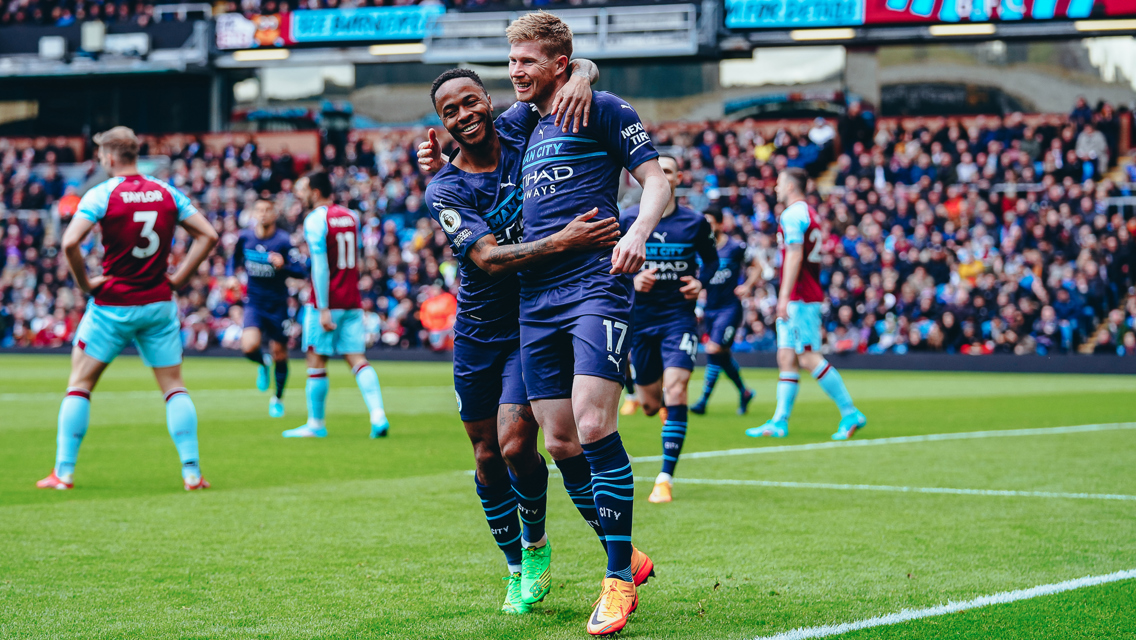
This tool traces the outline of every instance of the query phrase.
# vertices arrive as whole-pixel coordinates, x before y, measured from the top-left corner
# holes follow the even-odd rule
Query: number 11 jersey
[[[150,176],[132,175],[112,178],[93,187],[81,199],[75,216],[101,225],[104,252],[103,271],[109,280],[95,293],[95,303],[104,306],[137,306],[171,301],[172,291],[167,276],[168,260],[177,224],[197,213],[187,196],[177,189]]]
[[[362,307],[359,286],[359,274],[358,261],[360,237],[360,220],[354,211],[338,205],[331,205],[315,208],[304,220],[304,235],[311,254],[323,253],[327,255],[329,270],[328,309],[358,309]],[[318,307],[314,292],[310,301],[312,305]]]
[[[785,248],[789,245],[803,245],[803,259],[798,277],[790,297],[791,301],[810,303],[824,302],[824,290],[820,282],[820,271],[823,254],[822,240],[823,234],[816,214],[803,199],[794,203],[785,208],[779,219],[779,238],[781,245],[783,266]]]

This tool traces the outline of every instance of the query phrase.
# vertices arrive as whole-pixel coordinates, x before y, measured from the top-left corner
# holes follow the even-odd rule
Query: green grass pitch
[[[57,407],[67,380],[68,359],[60,356],[0,356],[0,638],[332,638],[543,639],[580,638],[603,572],[602,548],[572,507],[555,475],[550,482],[549,534],[554,541],[553,592],[530,616],[502,616],[504,561],[490,537],[473,488],[471,450],[457,417],[448,365],[376,362],[392,426],[390,438],[371,441],[363,403],[345,364],[332,363],[327,440],[283,440],[279,432],[304,422],[303,365],[295,360],[284,420],[267,418],[267,396],[254,391],[254,367],[238,359],[190,359],[184,371],[199,413],[202,468],[214,488],[193,494],[182,491],[176,454],[166,432],[162,397],[137,358],[123,357],[110,368],[92,401],[92,419],[71,493],[34,489],[53,464]],[[1136,495],[1136,430],[1106,431],[804,450],[681,460],[672,505],[649,505],[650,481],[637,485],[635,540],[656,562],[658,576],[640,590],[640,606],[621,638],[753,639],[801,627],[835,624],[1136,567],[1136,501],[1020,496],[930,494],[806,487],[682,484],[682,478]],[[1128,422],[1136,415],[1136,381],[1129,377],[844,371],[848,387],[871,422],[856,440],[913,435]],[[1135,638],[1136,579],[840,636],[849,639],[948,638]],[[837,411],[806,375],[787,440],[756,441],[741,433],[772,413],[776,372],[747,369],[747,380],[759,393],[746,418],[734,415],[736,392],[722,379],[707,417],[692,416],[685,452],[825,442],[836,427]],[[639,415],[621,420],[621,432],[632,456],[659,456],[659,421]],[[654,477],[658,462],[635,462],[636,476]]]

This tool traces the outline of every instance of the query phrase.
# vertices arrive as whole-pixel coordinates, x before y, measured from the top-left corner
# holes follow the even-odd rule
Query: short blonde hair
[[[140,142],[132,129],[124,126],[117,126],[93,136],[93,141],[108,152],[114,155],[124,163],[132,163],[136,161],[139,154]]]
[[[521,15],[506,28],[506,35],[509,43],[514,44],[522,42],[537,42],[541,47],[546,55],[553,58],[563,55],[571,59],[573,51],[573,33],[567,24],[555,15],[542,11]]]

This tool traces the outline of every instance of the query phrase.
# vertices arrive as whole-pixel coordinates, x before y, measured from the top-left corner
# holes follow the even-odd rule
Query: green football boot
[[[523,549],[521,579],[521,593],[525,603],[529,605],[542,601],[549,594],[551,583],[551,574],[550,570],[551,552],[551,544],[547,539],[545,545],[541,547],[528,547]]]
[[[507,583],[507,590],[506,597],[501,609],[505,614],[522,614],[530,612],[533,607],[523,601],[521,594],[521,573],[517,572],[503,578]]]

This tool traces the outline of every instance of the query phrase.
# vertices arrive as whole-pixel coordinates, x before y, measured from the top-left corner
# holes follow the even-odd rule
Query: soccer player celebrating
[[[582,210],[598,206],[595,222],[618,216],[617,197],[620,174],[625,167],[644,186],[639,215],[613,249],[573,253],[521,273],[520,313],[522,366],[534,415],[545,432],[545,445],[565,476],[565,485],[590,482],[607,548],[608,564],[600,596],[586,629],[593,635],[611,634],[623,628],[638,603],[636,586],[651,568],[650,561],[636,562],[632,544],[633,478],[629,459],[617,430],[618,403],[623,381],[623,365],[628,353],[633,274],[644,264],[646,242],[669,200],[670,188],[644,126],[630,105],[611,94],[593,92],[589,122],[569,134],[556,125],[551,109],[556,91],[567,82],[573,35],[563,20],[542,11],[519,17],[505,32],[510,43],[509,70],[517,98],[535,106],[542,117],[528,143],[523,163],[523,218],[526,241],[542,240],[566,227]],[[579,463],[581,451],[591,473],[589,479]]]
[[[89,427],[90,395],[104,371],[124,347],[134,341],[146,366],[151,367],[166,401],[167,426],[181,459],[183,484],[186,491],[207,488],[199,466],[196,411],[183,382],[181,372],[182,350],[179,321],[172,293],[186,284],[219,240],[212,226],[179,190],[153,178],[140,175],[137,168],[139,142],[133,131],[120,125],[94,137],[100,164],[112,178],[86,192],[62,239],[62,248],[77,286],[93,296],[76,331],[68,389],[59,410],[56,465],[50,475],[36,484],[43,489],[71,489],[79,447]],[[91,277],[87,272],[80,246],[96,223],[101,226],[104,255],[102,275]],[[168,259],[177,225],[184,227],[194,242],[173,275],[167,275]]]
[[[244,326],[241,338],[241,348],[246,357],[258,366],[257,389],[262,392],[268,391],[270,368],[274,365],[276,391],[269,404],[269,416],[276,418],[284,416],[282,399],[288,376],[287,336],[284,331],[288,297],[287,278],[304,278],[307,274],[298,252],[292,244],[288,233],[277,227],[277,214],[274,203],[267,199],[258,199],[254,205],[251,224],[239,234],[229,265],[230,275],[242,268],[247,275],[247,290],[244,307]],[[266,336],[269,342],[271,357],[262,351],[262,342]]]
[[[583,213],[561,231],[536,242],[521,244],[521,167],[527,139],[540,117],[529,105],[517,102],[493,123],[492,101],[476,72],[458,68],[439,75],[430,95],[439,116],[459,147],[450,164],[437,168],[439,148],[431,130],[430,140],[419,147],[424,170],[439,170],[425,192],[431,214],[446,234],[458,259],[461,279],[454,343],[454,376],[459,413],[474,448],[476,464],[475,484],[492,533],[505,555],[510,574],[503,612],[526,613],[549,593],[551,549],[545,531],[548,469],[537,449],[537,426],[530,409],[519,356],[518,292],[520,283],[515,271],[565,251],[614,247],[619,231],[614,217],[599,223],[588,222],[599,210]],[[561,93],[578,111],[591,102],[589,75],[594,80],[596,69],[591,62],[580,60],[573,63],[577,71]],[[593,502],[590,520],[598,520]],[[573,114],[564,113],[565,126]]]
[[[752,437],[787,437],[788,421],[797,395],[799,378],[798,367],[803,366],[810,370],[822,389],[836,404],[842,416],[833,440],[847,440],[866,425],[866,417],[855,407],[838,371],[821,356],[821,305],[824,299],[824,291],[820,283],[820,266],[823,259],[822,231],[816,213],[805,201],[808,176],[802,169],[788,168],[778,176],[775,189],[778,200],[784,207],[780,214],[778,235],[782,250],[782,272],[777,307],[776,329],[778,348],[777,357],[780,373],[777,388],[777,405],[773,418],[761,426],[748,429],[745,433]]]
[[[311,256],[312,303],[306,304],[303,323],[303,347],[306,353],[308,378],[306,388],[308,419],[306,424],[283,432],[284,437],[326,437],[325,416],[326,400],[329,388],[326,368],[329,357],[342,354],[353,373],[370,415],[371,439],[387,436],[389,428],[377,375],[364,356],[365,346],[361,297],[359,290],[358,250],[360,243],[360,220],[354,211],[332,203],[332,187],[327,173],[318,169],[301,177],[294,185],[295,196],[308,211],[304,221],[304,234]]]
[[[649,499],[653,503],[671,502],[673,476],[687,431],[687,389],[697,352],[698,338],[695,305],[707,275],[718,272],[718,255],[715,236],[707,219],[696,211],[677,205],[675,191],[681,179],[675,158],[664,156],[658,161],[670,184],[671,194],[661,219],[646,243],[646,260],[634,280],[635,295],[632,317],[631,359],[637,397],[646,415],[653,416],[665,406],[666,416],[662,430],[663,456],[662,468]],[[639,216],[640,207],[636,205],[626,210],[621,217],[621,226],[628,230]],[[701,269],[696,263],[696,256],[702,259]]]
[[[737,388],[739,395],[738,415],[744,415],[755,393],[746,387],[740,373],[740,367],[731,354],[731,347],[737,330],[743,319],[743,308],[740,300],[753,286],[749,280],[739,286],[739,280],[746,271],[745,245],[731,235],[733,219],[715,208],[708,211],[706,216],[714,230],[717,246],[718,268],[706,288],[706,300],[704,310],[704,324],[709,338],[705,346],[708,360],[701,399],[689,409],[700,416],[706,412],[707,404],[720,374],[723,370]]]

